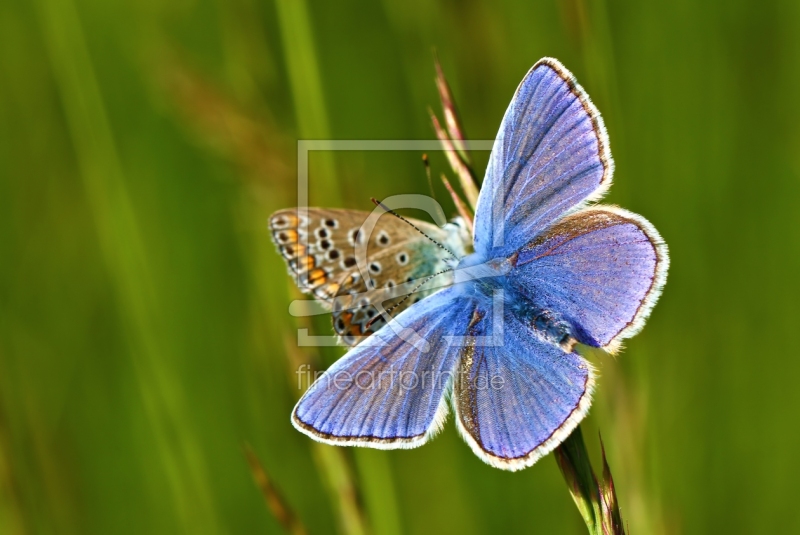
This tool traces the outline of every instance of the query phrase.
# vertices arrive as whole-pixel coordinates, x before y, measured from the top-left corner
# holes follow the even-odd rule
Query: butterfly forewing
[[[392,319],[392,324],[379,331],[369,342],[352,349],[332,366],[305,393],[293,411],[292,421],[296,428],[311,437],[330,444],[367,446],[385,449],[416,447],[425,442],[443,425],[447,412],[446,393],[450,389],[460,347],[453,337],[464,331],[469,323],[474,305],[471,300],[460,297],[451,288],[441,291]]]
[[[610,186],[613,172],[613,162],[603,121],[597,109],[569,71],[557,60],[545,58],[536,63],[520,84],[505,114],[493,148],[478,203],[475,219],[475,249],[487,254],[508,256],[521,247],[568,211],[585,202],[599,199]]]

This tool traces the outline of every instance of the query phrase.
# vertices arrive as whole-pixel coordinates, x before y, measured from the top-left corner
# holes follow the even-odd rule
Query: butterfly
[[[310,437],[324,443],[389,449],[418,447],[441,429],[452,405],[458,431],[480,459],[497,468],[515,471],[529,466],[558,446],[578,425],[590,408],[596,373],[590,363],[574,350],[578,343],[616,353],[622,341],[639,332],[663,290],[669,263],[667,246],[655,228],[641,216],[615,206],[596,204],[610,187],[614,167],[603,119],[573,75],[557,60],[546,57],[535,64],[520,83],[503,118],[477,202],[472,241],[458,219],[441,227],[399,216],[379,218],[369,235],[362,229],[367,213],[313,208],[279,211],[269,219],[274,239],[299,287],[331,306],[335,331],[351,349],[311,385],[292,411],[292,425]]]

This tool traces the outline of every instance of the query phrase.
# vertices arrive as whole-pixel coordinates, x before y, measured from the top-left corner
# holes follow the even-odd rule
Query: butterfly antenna
[[[377,206],[379,206],[389,213],[403,221],[412,227],[430,241],[449,254],[454,260],[459,260],[456,254],[439,242],[429,236],[419,228],[407,219],[384,205],[382,202],[374,198],[371,198],[372,202]]]
[[[410,292],[411,293],[406,294],[404,298],[387,309],[385,310],[385,314],[389,314],[395,309],[404,303],[411,295],[415,293],[423,286],[428,282],[434,278],[440,275],[453,270],[451,267],[434,274],[427,277]],[[380,315],[377,315],[369,321],[365,327],[365,330],[369,328],[374,321],[381,317]]]

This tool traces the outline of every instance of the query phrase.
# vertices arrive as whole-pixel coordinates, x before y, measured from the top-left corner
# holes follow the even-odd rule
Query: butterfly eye
[[[391,289],[395,287],[395,282],[392,280],[390,280],[386,282],[385,286],[387,289]]]
[[[323,250],[327,250],[331,248],[333,244],[330,240],[324,239],[322,239],[319,243],[319,247]]]
[[[315,235],[320,239],[324,239],[329,237],[329,232],[326,228],[322,227],[320,228],[319,228],[315,231]]]
[[[328,251],[327,256],[327,257],[329,261],[333,261],[337,260],[340,256],[340,252],[336,249],[332,249]]]
[[[369,269],[371,273],[376,274],[380,274],[382,269],[380,263],[378,262],[373,262],[369,265]]]
[[[342,262],[342,264],[343,268],[348,269],[353,267],[357,264],[355,257],[349,256],[351,257],[346,257]]]
[[[323,223],[325,226],[334,229],[338,228],[338,221],[334,219],[325,219]]]
[[[396,255],[396,260],[399,265],[404,266],[408,263],[408,257],[407,253],[403,252],[401,252]]]

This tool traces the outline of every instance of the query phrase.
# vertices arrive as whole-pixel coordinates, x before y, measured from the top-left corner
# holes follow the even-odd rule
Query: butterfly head
[[[483,254],[479,253],[473,253],[466,256],[459,261],[456,267],[455,272],[454,283],[458,284],[472,280],[491,278],[505,277],[512,270],[516,263],[517,254],[507,257],[502,257],[487,260]]]

